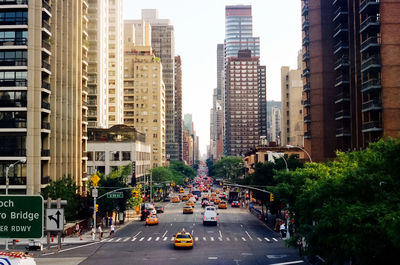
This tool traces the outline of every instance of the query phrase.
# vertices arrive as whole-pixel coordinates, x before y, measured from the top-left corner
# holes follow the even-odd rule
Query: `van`
[[[212,225],[217,225],[218,219],[217,215],[219,214],[216,211],[216,209],[217,208],[208,206],[209,207],[206,207],[204,212],[202,213],[203,217],[203,225],[211,224]]]

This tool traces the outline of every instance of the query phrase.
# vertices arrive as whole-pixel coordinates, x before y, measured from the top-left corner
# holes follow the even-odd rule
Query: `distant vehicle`
[[[159,224],[159,220],[157,216],[158,215],[151,215],[147,217],[146,220],[146,225],[157,225]]]
[[[201,197],[201,193],[203,193],[199,190],[195,190],[197,191],[192,191],[193,196],[194,195],[198,195],[196,196]]]
[[[193,248],[193,241],[194,241],[192,236],[190,233],[186,232],[183,230],[182,232],[178,232],[175,236],[174,241],[174,248],[178,248],[183,247]]]
[[[232,191],[230,191],[228,197],[228,203],[231,203],[233,201],[237,201],[238,199],[238,192]]]
[[[180,188],[179,192],[182,193],[184,193],[184,188]]]
[[[164,213],[164,207],[162,206],[156,206],[155,208],[158,214],[159,213]]]
[[[240,202],[238,201],[232,201],[232,202],[231,206],[234,207],[240,207]]]
[[[211,224],[213,225],[217,225],[218,219],[216,209],[215,207],[206,207],[205,211],[202,213],[203,217],[203,225]]]
[[[140,220],[142,221],[146,220],[147,217],[152,214],[156,214],[158,212],[155,209],[153,204],[149,203],[143,203],[141,206],[141,211]]]

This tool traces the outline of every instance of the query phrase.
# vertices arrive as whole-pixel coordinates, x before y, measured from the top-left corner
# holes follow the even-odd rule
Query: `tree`
[[[208,169],[208,175],[212,177],[214,176],[214,165],[213,160],[209,158],[209,159],[206,160],[206,164]]]
[[[192,168],[188,166],[183,162],[179,161],[171,161],[169,168],[174,172],[179,172],[184,178],[188,178],[190,179],[196,176],[196,171]]]
[[[322,164],[316,163],[306,164],[304,168],[291,172],[280,171],[275,178],[278,184],[276,187],[270,187],[281,200],[290,204],[290,210],[294,215],[295,224],[297,233],[291,242],[294,243],[298,237],[304,237],[307,243],[307,253],[312,255],[317,254],[325,258],[329,264],[345,264],[351,260],[352,264],[390,264],[397,259],[396,255],[400,247],[400,237],[398,231],[400,223],[400,195],[398,191],[400,187],[400,159],[398,155],[400,148],[400,139],[387,139],[372,144],[363,151],[344,153],[338,153],[335,161]]]
[[[41,193],[44,199],[50,198],[55,199],[60,198],[67,201],[67,205],[65,207],[65,217],[68,221],[72,220],[76,220],[79,213],[80,203],[80,197],[77,193],[77,187],[74,181],[71,177],[64,177],[58,180],[50,182],[50,183]]]
[[[232,156],[228,156],[222,158],[216,162],[214,166],[215,178],[220,178],[230,180],[235,179],[244,174],[244,163],[243,158],[239,157]]]

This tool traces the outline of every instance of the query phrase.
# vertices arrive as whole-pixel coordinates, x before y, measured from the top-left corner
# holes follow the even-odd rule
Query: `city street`
[[[93,242],[78,246],[67,247],[57,254],[46,254],[36,259],[38,264],[78,264],[87,265],[118,264],[132,264],[133,262],[143,264],[284,264],[305,264],[299,257],[296,249],[286,247],[283,241],[276,232],[272,231],[245,209],[237,208],[219,209],[218,226],[204,226],[202,222],[201,207],[200,202],[196,203],[194,214],[182,214],[183,201],[175,204],[169,203],[165,205],[165,213],[159,214],[160,224],[153,226],[146,226],[144,222],[136,221],[117,231],[115,237],[103,239],[102,242]],[[174,234],[183,229],[191,233],[194,239],[194,249],[181,249],[175,250],[173,246]]]

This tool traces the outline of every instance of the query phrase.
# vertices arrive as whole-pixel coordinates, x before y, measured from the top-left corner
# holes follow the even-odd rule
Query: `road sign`
[[[34,196],[20,195],[0,195],[0,238],[41,238],[43,234],[43,197],[39,195]]]
[[[93,198],[97,198],[98,196],[98,191],[95,187],[93,190],[92,188],[92,196]]]
[[[98,183],[100,180],[99,176],[96,174],[94,174],[90,179],[95,187],[98,186]]]
[[[64,227],[64,209],[60,209],[54,208],[56,209],[46,209],[46,230],[49,231],[63,231]]]
[[[124,197],[122,192],[115,192],[107,194],[107,198],[111,198],[113,199],[118,198],[122,198]]]

